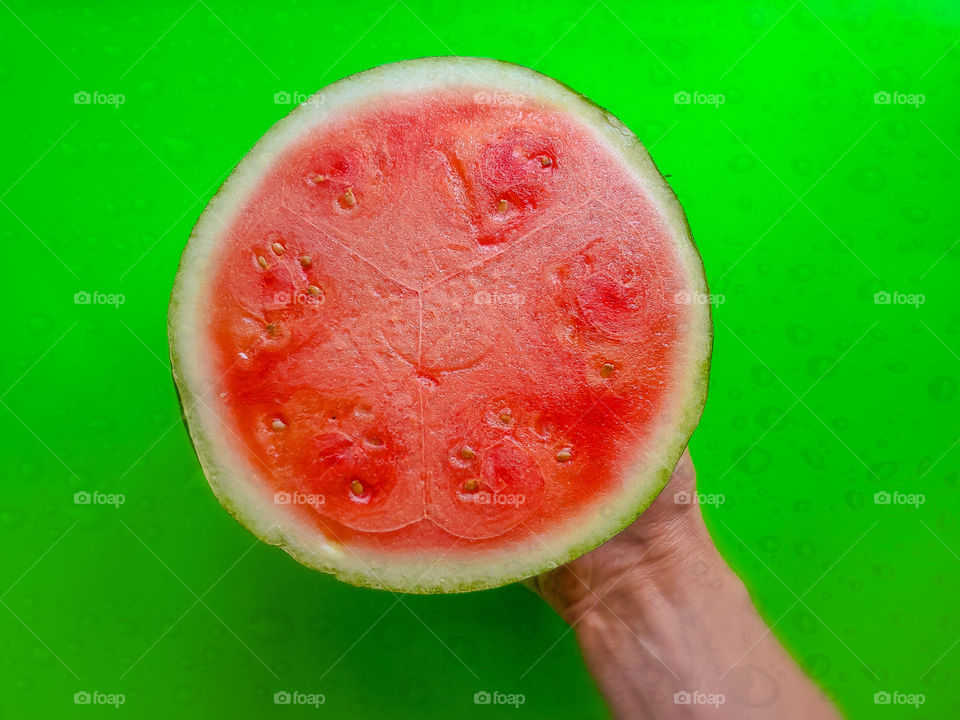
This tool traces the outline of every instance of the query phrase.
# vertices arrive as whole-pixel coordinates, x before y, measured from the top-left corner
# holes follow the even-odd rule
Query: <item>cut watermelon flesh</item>
[[[493,61],[440,59],[392,65],[343,81],[271,133],[273,147],[255,149],[211,206],[216,217],[201,223],[185,254],[171,312],[171,347],[187,417],[208,477],[220,497],[248,527],[307,563],[355,582],[410,591],[458,590],[496,585],[541,571],[606,539],[652,500],[682,449],[703,405],[710,340],[708,312],[690,299],[705,291],[701,267],[676,203],[665,187],[639,145],[616,146],[624,134],[603,112],[541,75]],[[442,64],[462,63],[461,80],[451,82]]]

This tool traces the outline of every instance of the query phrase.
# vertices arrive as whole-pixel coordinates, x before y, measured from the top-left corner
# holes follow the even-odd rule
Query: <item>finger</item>
[[[537,576],[527,578],[518,582],[531,591],[539,596],[541,595],[540,586],[539,580]]]
[[[696,483],[696,472],[688,446],[684,451],[679,460],[674,470],[669,485],[673,488],[690,489],[692,490]]]

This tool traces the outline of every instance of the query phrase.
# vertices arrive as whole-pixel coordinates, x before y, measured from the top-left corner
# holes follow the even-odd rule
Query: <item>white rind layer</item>
[[[209,280],[214,274],[221,239],[281,152],[308,132],[344,111],[395,94],[463,87],[516,94],[577,116],[622,162],[657,207],[686,269],[688,293],[702,297],[708,293],[701,260],[679,203],[639,140],[614,116],[557,81],[524,67],[482,58],[441,57],[402,61],[353,75],[327,87],[274,126],[243,159],[200,216],[184,252],[171,297],[168,326],[173,373],[192,440],[206,476],[221,504],[262,541],[279,546],[300,562],[355,584],[408,592],[457,592],[498,586],[538,574],[581,555],[613,536],[637,517],[654,500],[667,481],[701,415],[706,397],[712,337],[709,302],[690,302],[687,329],[674,380],[676,391],[639,448],[618,496],[529,543],[492,552],[467,554],[458,548],[457,557],[360,554],[331,541],[275,503],[272,490],[261,479],[262,469],[250,465],[235,433],[224,425],[218,414],[218,399],[210,390],[217,381],[210,363],[212,352],[204,345],[209,314]]]

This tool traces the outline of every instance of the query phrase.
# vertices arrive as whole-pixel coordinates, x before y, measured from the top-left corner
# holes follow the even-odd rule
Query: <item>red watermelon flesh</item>
[[[360,582],[406,590],[462,589],[504,583],[528,563],[533,572],[571,536],[584,552],[583,527],[610,535],[610,521],[643,509],[622,506],[638,466],[656,469],[658,481],[686,442],[689,400],[702,404],[709,322],[691,296],[705,285],[691,269],[689,247],[678,246],[678,224],[639,171],[580,115],[536,96],[504,96],[509,102],[482,102],[502,89],[445,82],[436,87],[405,88],[343,105],[290,134],[244,181],[243,197],[220,215],[198,290],[190,295],[192,345],[202,349],[202,382],[189,394],[208,417],[199,421],[274,506],[263,510],[276,527],[289,523],[303,548],[279,540],[303,561]],[[331,562],[311,561],[312,546],[330,555]],[[659,488],[649,485],[642,499],[647,504]],[[246,525],[251,511],[232,508]],[[666,445],[660,440],[665,426],[674,431]]]

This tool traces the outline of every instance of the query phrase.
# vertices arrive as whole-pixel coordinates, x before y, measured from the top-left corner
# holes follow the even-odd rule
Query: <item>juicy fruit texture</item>
[[[635,138],[617,120],[550,80],[526,69],[486,60],[450,57],[398,63],[347,79],[325,91],[325,104],[301,107],[256,146],[206,210],[185,253],[170,307],[171,353],[186,416],[206,475],[225,506],[260,537],[282,546],[302,562],[361,584],[423,592],[489,587],[524,577],[581,554],[613,534],[650,503],[664,483],[696,422],[705,397],[710,338],[708,309],[689,300],[707,290],[680,208]]]
[[[675,292],[684,286],[683,272],[659,221],[624,169],[569,117],[536,106],[480,106],[472,93],[450,91],[439,97],[416,95],[348,113],[280,157],[251,204],[234,223],[215,279],[211,329],[229,419],[272,488],[293,498],[317,498],[296,508],[337,541],[400,550],[425,546],[469,552],[475,542],[529,539],[608,494],[630,459],[619,450],[633,446],[668,392],[681,310]]]

